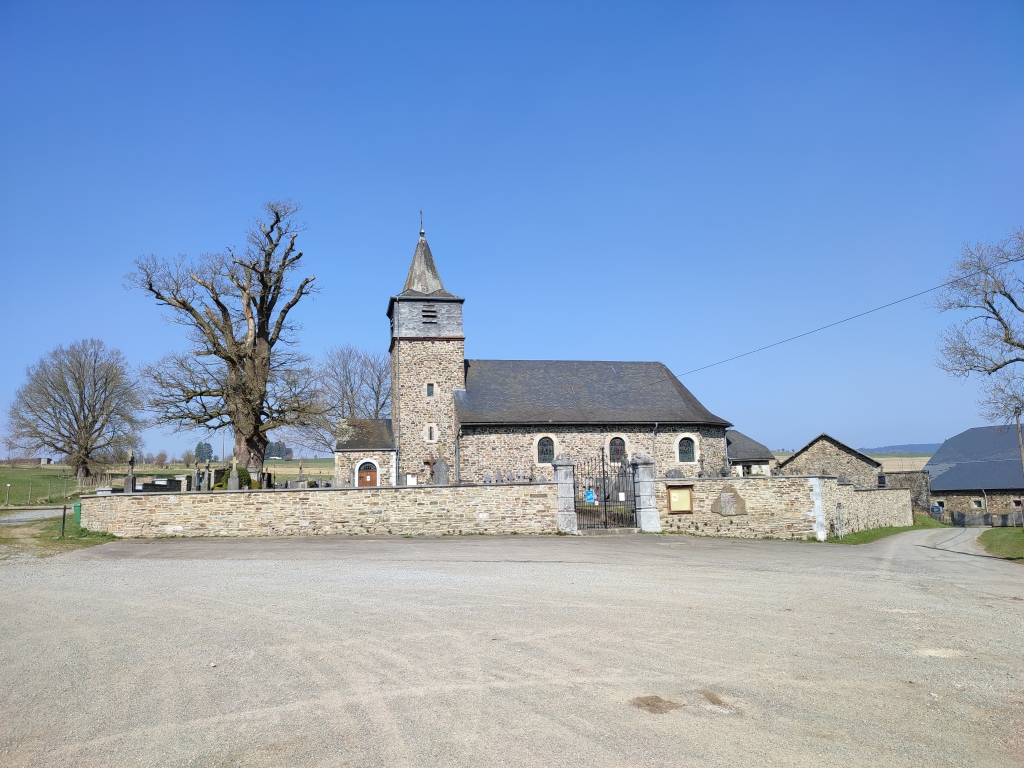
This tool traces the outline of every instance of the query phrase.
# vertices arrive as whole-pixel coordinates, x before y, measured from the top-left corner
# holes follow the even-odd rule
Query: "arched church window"
[[[695,446],[694,441],[690,438],[684,438],[679,441],[678,448],[679,462],[684,463],[692,463],[695,459]]]
[[[554,458],[554,443],[552,438],[544,437],[538,441],[537,448],[537,459],[539,464],[549,464],[553,462]]]
[[[626,450],[625,441],[621,438],[616,437],[611,440],[609,444],[609,460],[614,463],[623,463],[625,460],[625,456]]]

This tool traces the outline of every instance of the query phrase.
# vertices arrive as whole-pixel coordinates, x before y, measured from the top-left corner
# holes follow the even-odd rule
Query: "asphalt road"
[[[915,531],[863,546],[700,539],[686,536],[538,537],[408,539],[174,540],[119,542],[44,560],[0,565],[0,766],[432,766],[436,765],[639,766],[993,766],[1021,764],[1024,747],[1024,567],[988,557],[972,542],[978,530]]]

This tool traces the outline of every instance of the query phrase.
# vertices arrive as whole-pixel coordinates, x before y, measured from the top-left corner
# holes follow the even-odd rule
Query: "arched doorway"
[[[377,476],[377,468],[373,462],[364,462],[359,466],[358,473],[358,487],[375,487],[378,485]]]

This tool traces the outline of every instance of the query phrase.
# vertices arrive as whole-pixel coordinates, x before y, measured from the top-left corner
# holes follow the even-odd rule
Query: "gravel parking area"
[[[408,539],[169,540],[117,542],[52,558],[0,565],[0,766],[431,766],[437,765],[638,766],[981,766],[1020,765],[1024,749],[1024,566],[989,558],[972,542],[978,531],[946,529],[908,532],[867,546],[701,539],[685,536],[539,537]]]

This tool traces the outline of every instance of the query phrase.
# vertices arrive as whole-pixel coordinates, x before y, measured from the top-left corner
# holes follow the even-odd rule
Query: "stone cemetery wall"
[[[838,530],[836,502],[841,503],[842,526],[844,534],[881,527],[913,525],[913,492],[909,489],[859,489],[847,484],[831,482],[825,483],[823,478],[822,487],[823,506],[830,536]]]
[[[836,502],[841,502],[845,533],[882,526],[912,524],[911,491],[904,489],[858,490],[831,477],[781,476],[767,477],[743,477],[702,479],[690,478],[684,479],[668,478],[655,481],[655,501],[663,531],[685,532],[698,535],[758,538],[808,539],[817,537],[819,530],[830,536],[835,532]],[[692,513],[669,513],[668,488],[692,487]]]
[[[556,532],[557,494],[555,483],[476,486],[432,486],[260,491],[99,496],[82,498],[82,527],[123,537],[191,536],[369,535],[448,535],[469,534],[552,533]]]

